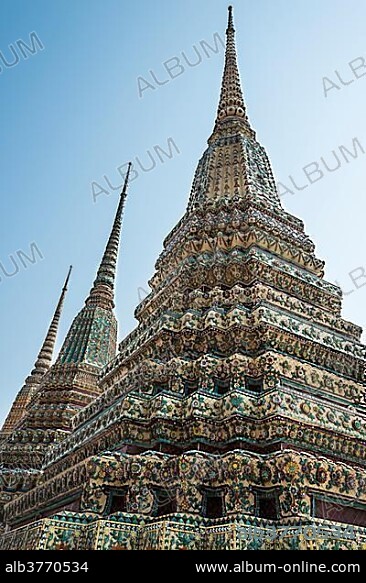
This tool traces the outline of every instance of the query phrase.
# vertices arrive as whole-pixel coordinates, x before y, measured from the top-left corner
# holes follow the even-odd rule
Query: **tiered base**
[[[4,534],[0,539],[0,548],[4,550],[269,550],[294,549],[305,550],[347,550],[366,549],[366,528],[352,526],[320,519],[275,521],[245,516],[235,516],[213,520],[200,518],[193,515],[177,513],[165,517],[151,518],[125,513],[118,513],[107,518],[102,518],[90,513],[86,514],[63,512],[50,518],[46,518]]]

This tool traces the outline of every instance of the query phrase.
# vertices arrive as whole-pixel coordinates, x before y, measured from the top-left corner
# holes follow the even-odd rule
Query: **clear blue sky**
[[[133,311],[138,302],[138,287],[146,288],[165,236],[184,212],[195,167],[213,126],[223,65],[223,53],[205,55],[199,42],[204,40],[213,46],[213,33],[225,34],[228,2],[221,0],[136,0],[132,2],[117,0],[2,0],[0,7],[0,52],[11,63],[10,45],[21,39],[29,44],[29,34],[34,31],[45,47],[12,67],[2,67],[0,75],[0,116],[2,144],[1,161],[0,261],[10,272],[12,265],[9,257],[20,249],[29,254],[30,243],[35,242],[45,259],[25,268],[20,264],[19,274],[0,280],[1,351],[0,356],[0,421],[5,416],[14,397],[32,367],[52,313],[69,263],[75,265],[64,309],[58,347],[89,290],[106,241],[117,202],[117,193],[100,195],[93,204],[91,182],[103,183],[103,175],[118,184],[117,167],[138,156],[146,167],[150,161],[147,152],[157,145],[164,148],[171,137],[181,153],[161,164],[155,153],[156,166],[151,172],[142,172],[132,184],[126,209],[119,266],[116,309],[120,340],[134,325]],[[366,3],[362,0],[254,0],[233,2],[240,69],[250,118],[260,140],[268,150],[277,179],[289,185],[289,174],[299,183],[306,183],[302,167],[323,157],[332,163],[331,151],[342,145],[351,149],[352,139],[356,136],[366,151],[365,76],[324,96],[322,78],[327,76],[336,81],[334,70],[338,70],[345,82],[355,78],[347,63],[359,57],[366,57]],[[344,317],[366,326],[366,286],[356,291],[348,273],[359,266],[366,267],[366,154],[357,157],[304,190],[282,198],[287,209],[303,219],[321,257],[327,261],[327,279],[338,282],[349,293],[344,302]],[[161,63],[185,53],[192,63],[197,57],[193,46],[197,47],[203,61],[195,67],[187,67],[182,75],[155,89],[147,89],[139,99],[137,77],[152,80],[149,70],[162,82],[169,78]]]

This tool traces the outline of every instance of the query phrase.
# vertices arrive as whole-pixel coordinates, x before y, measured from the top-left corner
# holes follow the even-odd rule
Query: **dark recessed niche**
[[[222,396],[228,393],[230,389],[230,382],[229,380],[215,379],[214,389],[216,394]]]
[[[198,390],[199,386],[198,381],[192,380],[185,380],[184,383],[184,395],[187,396],[191,395],[192,394],[196,391]]]
[[[118,490],[112,490],[109,492],[109,496],[107,504],[108,514],[112,514],[118,512],[127,512],[127,489],[120,489]]]
[[[278,492],[274,490],[270,491],[261,491],[256,492],[256,515],[261,518],[273,520],[277,520],[279,515],[278,508]]]
[[[225,490],[216,488],[203,488],[202,491],[203,500],[202,498],[202,511],[203,515],[207,518],[219,518],[225,516],[225,504],[224,500]]]
[[[261,378],[249,377],[248,375],[245,380],[245,385],[246,389],[247,389],[254,392],[261,392],[263,389],[263,379]]]

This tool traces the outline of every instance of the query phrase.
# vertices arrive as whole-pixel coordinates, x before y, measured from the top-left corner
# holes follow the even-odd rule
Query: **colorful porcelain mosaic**
[[[108,243],[86,304],[73,321],[55,364],[50,363],[66,284],[47,338],[34,369],[17,398],[0,435],[0,468],[1,549],[194,549],[366,549],[366,416],[365,383],[366,348],[360,341],[362,329],[341,317],[342,295],[340,288],[324,279],[324,262],[315,256],[315,246],[306,233],[302,221],[283,210],[267,155],[249,122],[239,80],[232,15],[230,9],[224,74],[215,126],[196,171],[186,213],[165,240],[147,295],[136,309],[137,327],[116,347],[117,325],[113,311],[115,276],[127,176]]]

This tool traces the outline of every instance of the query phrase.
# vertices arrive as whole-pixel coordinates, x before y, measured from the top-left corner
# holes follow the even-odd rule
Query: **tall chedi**
[[[232,12],[229,7],[225,64],[217,117],[207,147],[197,167],[186,213],[168,236],[150,283],[151,292],[135,310],[139,326],[120,343],[118,354],[101,372],[98,385],[99,396],[72,417],[72,432],[48,450],[40,479],[34,488],[5,505],[5,522],[10,530],[1,540],[2,548],[177,549],[294,548],[365,548],[366,536],[365,348],[360,342],[361,329],[341,318],[341,289],[323,279],[324,264],[315,256],[313,243],[305,233],[303,222],[283,210],[267,155],[248,120],[239,79]],[[50,516],[54,516],[33,525],[34,516]],[[75,352],[64,349],[61,358]]]
[[[51,430],[58,439],[62,439],[62,432],[69,431],[71,419],[77,411],[85,406],[101,392],[98,382],[100,371],[116,354],[117,332],[117,322],[113,311],[115,280],[123,211],[127,194],[127,189],[131,165],[130,163],[124,182],[111,232],[93,285],[83,307],[72,323],[55,364],[49,372],[40,392],[29,409],[28,414],[21,425],[21,430]]]
[[[5,425],[7,432],[6,438],[0,448],[0,462],[4,468],[32,468],[38,471],[42,466],[44,456],[51,444],[61,440],[70,429],[70,421],[77,411],[86,405],[100,394],[98,380],[101,369],[116,355],[117,322],[113,312],[114,304],[114,288],[123,210],[127,194],[127,189],[130,167],[129,167],[108,242],[92,288],[86,300],[85,305],[73,321],[56,361],[49,369],[42,369],[45,374],[40,381],[36,392],[28,402],[22,416],[15,425],[8,420]],[[50,345],[55,323],[54,320],[47,338],[36,368],[40,371],[41,365],[45,366],[45,355],[50,356]],[[63,299],[62,295],[55,318],[59,317],[59,312]],[[13,407],[17,407],[18,398]]]

